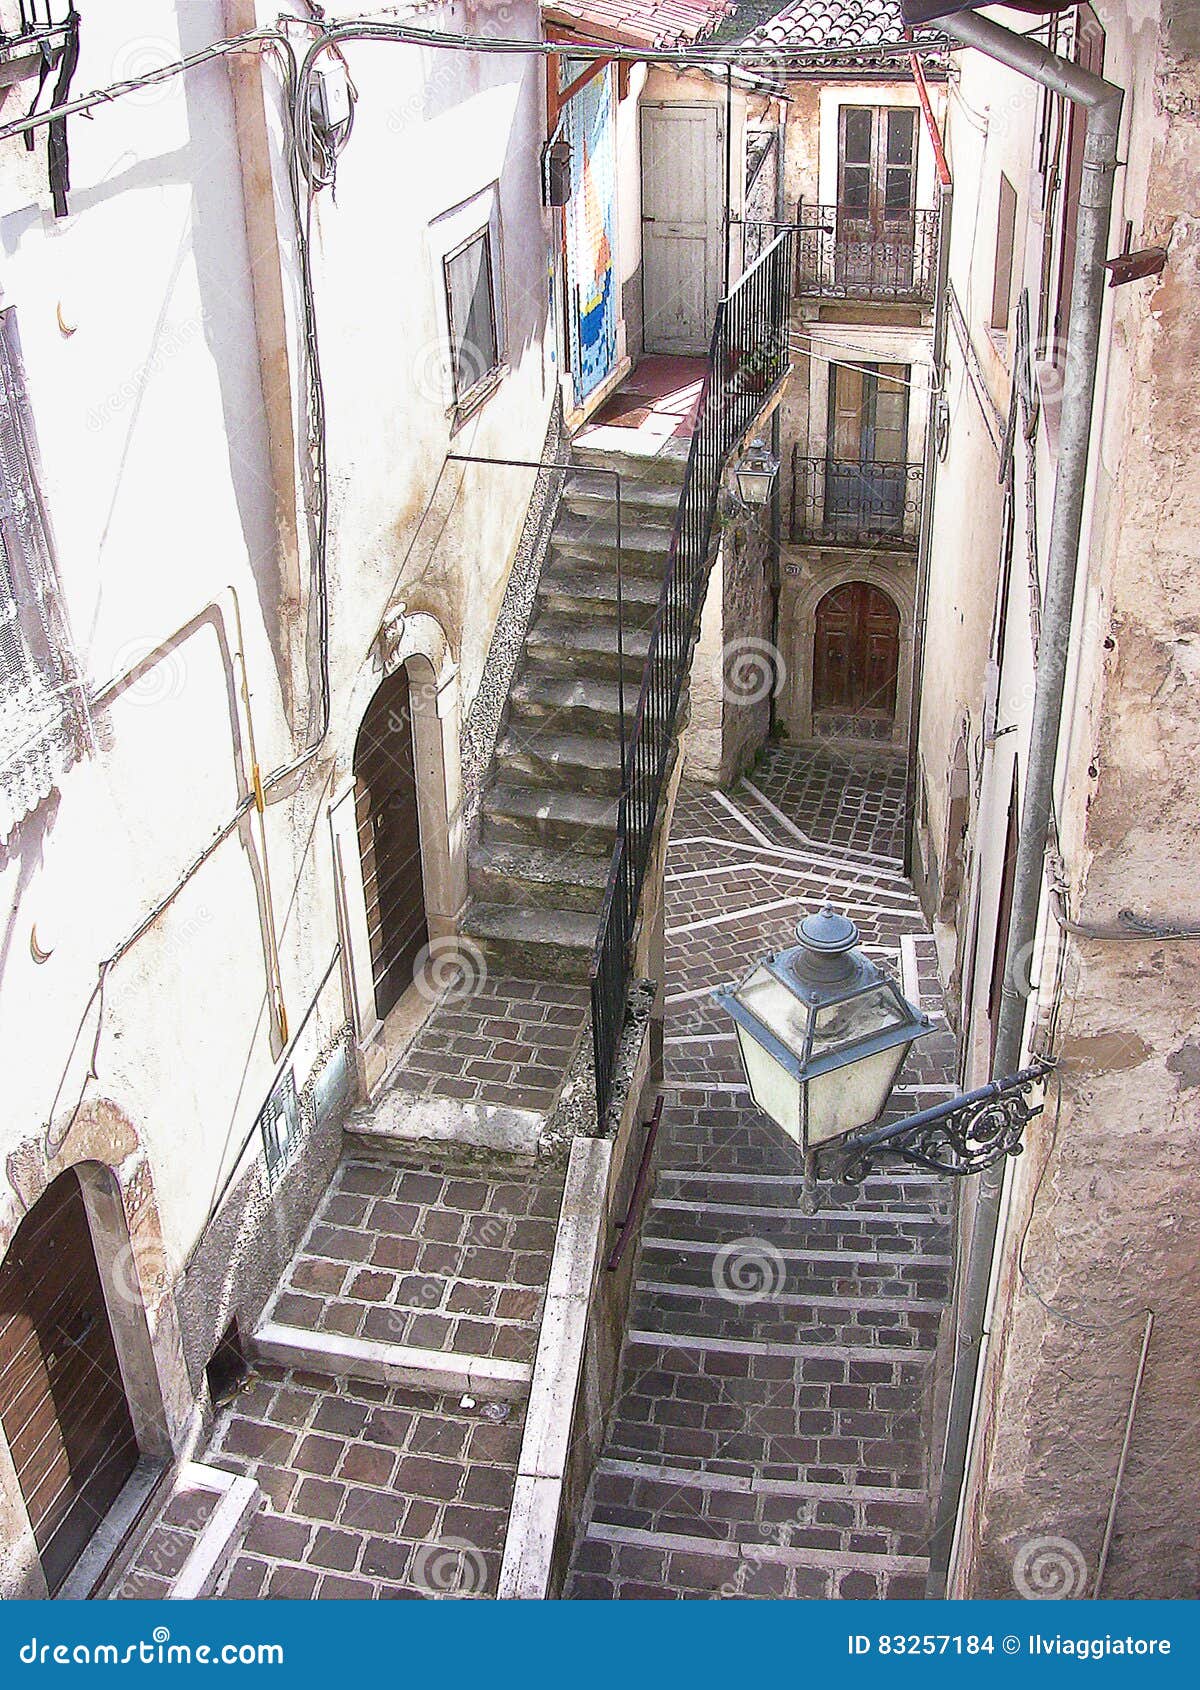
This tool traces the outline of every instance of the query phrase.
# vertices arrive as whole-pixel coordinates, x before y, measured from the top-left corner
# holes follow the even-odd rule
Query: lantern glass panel
[[[759,965],[744,986],[739,989],[737,995],[746,1010],[760,1021],[770,1032],[799,1057],[805,1046],[810,1015],[809,1007],[765,966]]]
[[[822,1007],[816,1013],[812,1051],[813,1060],[829,1055],[844,1045],[856,1044],[904,1025],[909,1017],[909,1011],[888,984],[884,983],[851,999]]]
[[[775,1058],[744,1029],[738,1026],[739,1045],[752,1099],[758,1108],[779,1126],[798,1144],[801,1139],[801,1085]]]
[[[807,1081],[808,1117],[806,1139],[807,1146],[813,1146],[839,1137],[873,1121],[882,1111],[898,1072],[910,1048],[909,1041],[818,1075]]]

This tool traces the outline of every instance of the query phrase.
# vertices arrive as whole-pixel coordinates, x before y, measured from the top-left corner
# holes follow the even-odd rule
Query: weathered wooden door
[[[413,980],[416,961],[429,940],[422,875],[410,688],[407,673],[402,667],[383,681],[364,716],[355,749],[356,809],[376,1007],[380,1019],[387,1015]]]
[[[51,1594],[58,1590],[138,1461],[138,1445],[123,1385],[79,1179],[72,1169],[57,1178],[19,1226],[0,1268],[0,1415]]]
[[[825,521],[827,528],[869,535],[902,532],[906,503],[909,365],[882,364],[830,365],[828,440],[825,491]]]
[[[894,720],[899,654],[899,616],[896,607],[886,595],[866,582],[851,582],[834,589],[820,601],[816,614],[813,696],[814,727],[844,732],[860,731],[873,738],[890,729]]]
[[[906,292],[912,288],[915,238],[916,111],[912,108],[842,106],[840,121],[837,220],[835,243],[835,280],[852,292],[889,294]]]
[[[647,352],[696,355],[707,352],[723,281],[722,207],[724,194],[723,120],[720,108],[713,105],[642,104],[641,113],[642,207],[644,342]]]

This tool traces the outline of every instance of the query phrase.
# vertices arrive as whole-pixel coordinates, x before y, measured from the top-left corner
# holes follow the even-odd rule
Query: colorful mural
[[[567,297],[572,371],[577,403],[581,403],[611,372],[616,362],[616,281],[614,271],[614,243],[616,160],[615,156],[613,74],[610,67],[591,79],[566,105],[565,134],[571,145],[572,192],[566,215]],[[563,61],[566,81],[583,68],[579,61]]]

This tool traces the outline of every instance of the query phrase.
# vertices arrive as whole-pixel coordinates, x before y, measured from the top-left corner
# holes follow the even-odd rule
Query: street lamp
[[[735,466],[739,497],[745,507],[764,507],[769,503],[775,479],[780,467],[779,460],[762,439],[756,439],[741,457]]]
[[[718,988],[713,997],[734,1021],[747,1081],[754,1103],[801,1148],[806,1162],[802,1212],[815,1213],[817,1168],[822,1164],[842,1178],[862,1179],[879,1151],[890,1151],[935,1171],[968,1174],[1020,1149],[1020,1130],[1040,1106],[1027,1102],[1029,1090],[1051,1067],[1042,1061],[1019,1074],[887,1126],[877,1125],[912,1042],[934,1030],[930,1018],[907,1001],[896,982],[858,949],[859,931],[851,920],[828,906],[799,922],[796,946],[755,965],[739,986]]]
[[[853,922],[828,906],[799,922],[796,946],[756,965],[739,987],[718,989],[715,998],[734,1020],[747,1079],[754,1102],[807,1153],[875,1120],[886,1103],[897,1073],[915,1039],[931,1031],[931,1020],[906,1001],[897,985],[858,949],[859,931]]]

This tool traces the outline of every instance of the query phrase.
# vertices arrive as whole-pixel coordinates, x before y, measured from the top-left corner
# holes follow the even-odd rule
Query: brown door
[[[813,702],[814,724],[818,731],[861,732],[868,737],[880,737],[891,729],[895,711],[899,652],[899,614],[888,596],[865,582],[852,582],[834,589],[821,600],[816,613]]]
[[[915,193],[917,114],[915,108],[842,106],[840,118],[838,186],[835,245],[835,281],[851,293],[904,293],[912,288],[915,229]]]
[[[824,525],[831,536],[899,534],[903,532],[907,490],[908,382],[911,367],[897,364],[851,365],[831,364],[830,371]]]
[[[58,1177],[20,1225],[0,1269],[0,1415],[51,1593],[59,1588],[138,1461],[137,1442],[122,1381],[78,1176],[71,1169]]]
[[[379,1017],[386,1016],[413,980],[416,960],[429,941],[422,878],[410,691],[407,673],[403,668],[384,680],[365,714],[355,750],[356,814],[366,901],[376,1008]]]
[[[1014,765],[1007,824],[1005,849],[989,988],[988,1010],[990,1029],[990,1053],[994,1058],[1008,954],[1008,939],[1014,893],[1019,831],[1017,769]]]

